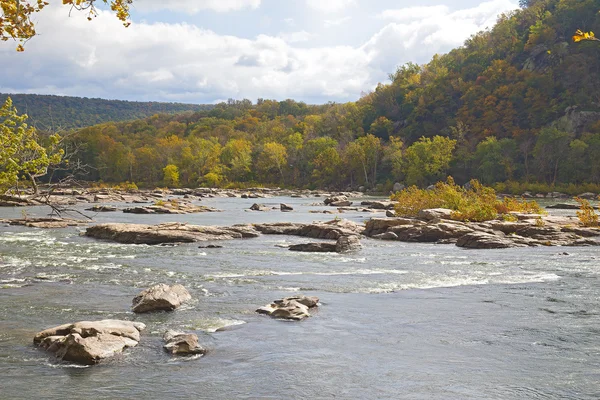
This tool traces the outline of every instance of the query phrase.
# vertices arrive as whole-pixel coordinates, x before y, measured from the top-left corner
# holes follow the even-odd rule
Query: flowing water
[[[276,245],[309,241],[302,238],[282,236],[219,242],[223,249],[200,249],[196,243],[172,247],[116,244],[79,236],[83,228],[48,230],[4,226],[0,228],[0,399],[235,399],[600,399],[600,250],[596,248],[538,248],[495,250],[464,250],[451,245],[417,244],[363,240],[364,250],[350,255],[293,253]],[[147,325],[139,346],[97,366],[83,367],[61,363],[31,344],[34,333],[62,323],[109,318],[141,321]],[[180,221],[205,225],[231,225],[235,223],[328,220],[333,216],[308,213],[312,203],[323,199],[281,199],[263,199],[266,205],[278,205],[281,200],[296,207],[293,213],[243,211],[255,201],[238,199],[212,199],[201,202],[227,212],[177,216],[155,216],[114,213],[98,214],[95,221],[154,223]],[[130,310],[131,299],[141,290],[159,282],[184,284],[195,300],[173,313],[134,315]],[[253,310],[273,300],[298,293],[320,297],[322,306],[304,322],[284,322],[255,314]],[[167,328],[195,332],[211,352],[202,358],[172,358],[161,350],[161,336]],[[1,209],[0,217],[20,217],[21,209]],[[372,215],[348,213],[342,216],[360,222]],[[47,210],[30,207],[28,215],[43,215]]]

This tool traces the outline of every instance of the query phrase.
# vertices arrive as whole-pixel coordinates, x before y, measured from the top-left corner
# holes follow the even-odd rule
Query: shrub
[[[586,227],[596,227],[600,224],[598,222],[600,217],[595,212],[593,207],[588,200],[583,199],[578,197],[574,199],[580,204],[580,210],[576,214],[579,219],[581,224]]]
[[[412,186],[391,196],[391,199],[398,202],[395,209],[397,215],[406,216],[416,216],[420,210],[432,208],[447,208],[453,210],[452,218],[461,221],[485,221],[497,218],[499,214],[507,214],[511,212],[544,213],[540,206],[534,201],[520,201],[513,198],[497,199],[495,190],[490,187],[486,187],[476,180],[470,181],[469,188],[458,186],[450,176],[446,182],[438,182],[432,190],[425,190]]]

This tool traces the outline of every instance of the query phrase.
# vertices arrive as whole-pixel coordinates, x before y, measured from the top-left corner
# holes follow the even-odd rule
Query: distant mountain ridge
[[[39,129],[53,131],[86,127],[107,122],[114,122],[140,119],[161,113],[172,114],[190,111],[194,112],[213,109],[213,105],[206,104],[202,105],[196,104],[157,102],[139,102],[119,100],[108,100],[97,98],[28,94],[12,94],[0,93],[0,100],[3,104],[9,95],[19,113],[26,113],[29,117],[29,124],[35,126]]]

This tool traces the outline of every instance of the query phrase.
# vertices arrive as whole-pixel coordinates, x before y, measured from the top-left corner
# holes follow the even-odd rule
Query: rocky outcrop
[[[295,296],[277,300],[272,303],[257,309],[256,312],[261,314],[265,314],[278,319],[301,320],[310,317],[309,309],[317,307],[319,300],[317,297]]]
[[[143,323],[117,320],[104,320],[100,321],[84,321],[71,324],[66,324],[45,330],[34,336],[34,344],[54,354],[58,359],[85,365],[95,364],[102,360],[113,356],[128,347],[135,347],[140,339],[140,333],[145,327]]]
[[[123,210],[124,213],[141,214],[185,214],[209,212],[220,212],[221,210],[205,206],[199,206],[189,203],[172,201],[168,202],[160,202],[153,205],[128,208]]]
[[[290,223],[277,223],[257,224],[253,225],[255,229],[264,234],[272,234],[289,235],[323,239],[337,240],[340,236],[357,235],[363,230],[359,225],[351,221],[342,219],[343,220],[333,220],[328,222],[308,224]]]
[[[143,313],[155,311],[170,311],[174,310],[192,298],[188,291],[182,285],[178,284],[171,286],[164,284],[158,284],[139,293],[132,301],[132,311],[136,313]]]
[[[148,244],[153,245],[167,243],[186,243],[204,241],[227,240],[258,237],[260,233],[250,225],[237,225],[230,227],[221,227],[190,225],[179,223],[170,223],[154,225],[113,223],[111,224],[100,224],[87,228],[85,235],[94,238],[113,241],[126,244]]]
[[[198,336],[190,333],[178,332],[170,330],[163,335],[163,339],[165,343],[163,347],[165,351],[173,355],[191,355],[206,354],[207,350],[198,343]]]
[[[324,204],[327,205],[335,206],[336,203],[339,203],[348,202],[348,197],[344,195],[340,195],[336,196],[333,196],[329,197],[324,200]]]
[[[80,226],[89,224],[92,221],[79,220],[66,218],[54,217],[43,217],[37,218],[5,219],[0,219],[0,223],[5,223],[11,225],[23,226],[37,228],[48,229],[65,228],[75,226]]]
[[[490,249],[501,248],[531,246],[565,246],[600,245],[596,237],[600,237],[600,229],[594,228],[585,228],[577,226],[577,219],[572,217],[544,216],[514,213],[515,221],[496,220],[478,223],[467,223],[437,218],[425,221],[417,218],[375,218],[367,222],[363,234],[374,239],[411,242],[454,243],[459,247],[472,248],[486,248]]]
[[[397,202],[389,201],[363,201],[362,200],[361,205],[372,209],[381,210],[393,210]]]

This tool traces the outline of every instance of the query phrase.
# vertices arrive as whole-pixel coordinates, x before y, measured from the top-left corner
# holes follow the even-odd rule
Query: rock
[[[274,234],[289,235],[322,239],[326,239],[337,240],[340,236],[349,235],[354,235],[358,234],[363,230],[361,226],[351,221],[342,219],[319,223],[308,224],[290,223],[277,223],[255,224],[254,228],[264,234]]]
[[[336,252],[336,244],[329,243],[323,242],[316,243],[307,243],[291,245],[287,248],[291,251],[302,252]]]
[[[172,329],[164,333],[163,339],[165,343],[163,347],[168,353],[175,355],[187,355],[206,354],[207,350],[198,344],[198,336],[194,334],[173,331]]]
[[[17,226],[21,226],[45,229],[50,229],[65,228],[75,226],[80,226],[89,224],[91,221],[78,220],[66,218],[52,217],[42,217],[40,218],[31,218],[9,219],[0,219],[0,223],[6,223],[10,225]]]
[[[372,209],[385,210],[393,210],[397,202],[387,201],[363,201],[362,200],[361,205],[366,206]]]
[[[456,245],[460,247],[475,249],[499,249],[503,248],[520,247],[516,243],[503,237],[483,232],[472,232],[459,238]]]
[[[206,249],[219,249],[224,247],[220,245],[216,245],[212,244],[210,245],[204,246],[200,246],[197,248]]]
[[[343,196],[335,196],[329,197],[324,200],[324,204],[327,205],[332,205],[332,203],[346,202],[348,200],[347,196],[345,196],[341,195]]]
[[[315,297],[296,296],[274,301],[274,302],[256,310],[257,313],[269,315],[274,318],[296,320],[302,320],[311,316],[308,310],[317,306],[319,299]]]
[[[418,218],[423,220],[430,221],[437,219],[445,219],[450,220],[453,212],[452,210],[443,208],[439,208],[435,209],[425,209],[418,212]]]
[[[169,286],[165,284],[159,284],[141,292],[133,299],[132,306],[132,311],[136,313],[142,313],[162,310],[171,311],[177,308],[183,303],[188,301],[192,298],[188,291],[180,284]]]
[[[249,209],[253,211],[258,211],[265,212],[270,210],[271,209],[267,207],[262,204],[260,204],[254,203]]]
[[[347,201],[338,201],[332,202],[328,205],[330,206],[335,207],[348,207],[352,205],[354,203],[350,201],[345,200]]]
[[[71,324],[67,324],[45,330],[35,335],[33,342],[50,352],[55,353],[56,357],[62,360],[87,365],[95,364],[102,360],[113,356],[128,347],[135,347],[140,339],[140,333],[145,327],[143,323],[117,320],[104,320],[100,321],[84,321]]]
[[[385,232],[387,233],[383,233],[376,235],[372,236],[372,238],[380,240],[399,240],[399,238],[397,234],[393,232]]]
[[[594,193],[587,192],[585,193],[580,194],[576,197],[583,199],[590,200],[595,200],[599,196]]]
[[[366,222],[365,228],[362,234],[369,237],[373,237],[386,232],[391,228],[397,226],[411,226],[425,224],[422,221],[408,218],[373,218]]]
[[[186,214],[208,212],[220,212],[220,210],[210,207],[193,205],[193,204],[175,201],[167,201],[165,202],[159,202],[153,205],[128,208],[123,210],[124,213],[141,214]]]
[[[361,250],[362,246],[359,237],[355,235],[346,235],[338,238],[335,247],[335,251],[338,253],[342,253],[353,252]]]
[[[231,227],[221,227],[190,225],[179,223],[170,223],[155,225],[131,224],[114,223],[112,224],[100,224],[87,228],[85,235],[94,238],[114,241],[119,243],[130,244],[148,244],[153,245],[165,243],[186,243],[204,241],[227,240],[258,237],[260,233],[250,225],[235,225]]]
[[[114,212],[118,210],[117,207],[111,206],[96,206],[86,209],[86,211],[99,212]]]
[[[544,208],[551,209],[556,209],[575,210],[579,210],[580,208],[581,207],[577,204],[565,203],[556,203],[558,204],[549,205]]]
[[[396,217],[396,216],[395,212],[388,210],[386,212],[386,217]]]
[[[403,191],[401,190],[405,189],[405,185],[397,182],[393,185],[393,189],[392,189],[394,193],[396,192]]]
[[[293,211],[293,207],[290,206],[286,204],[282,203],[280,205],[280,210],[283,212],[289,212]]]

